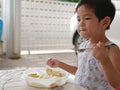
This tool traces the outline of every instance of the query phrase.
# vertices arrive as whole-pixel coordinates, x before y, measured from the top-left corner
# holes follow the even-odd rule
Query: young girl
[[[65,63],[55,59],[49,59],[46,64],[52,67],[59,67],[69,72],[70,73],[75,75],[75,83],[80,85],[88,89],[89,90],[115,90],[113,89],[119,87],[120,83],[120,51],[119,47],[112,42],[106,37],[105,32],[108,28],[109,29],[111,23],[114,18],[115,12],[115,8],[111,1],[109,0],[80,0],[77,7],[77,12],[78,26],[78,30],[77,30],[81,37],[88,39],[82,43],[79,48],[78,55],[78,65],[77,67],[66,64]],[[91,49],[86,49],[85,51],[83,50],[81,51],[80,49],[82,48],[93,48]]]

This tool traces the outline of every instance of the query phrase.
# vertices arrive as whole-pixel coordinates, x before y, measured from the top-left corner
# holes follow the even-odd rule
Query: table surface
[[[86,90],[87,89],[85,89],[80,86],[75,84],[69,80],[67,81],[65,85],[58,87],[57,87],[53,89],[46,88],[46,89],[45,88],[43,89],[38,88],[29,86],[24,79],[21,78],[22,73],[29,68],[16,68],[18,69],[4,70],[0,70],[0,90]]]

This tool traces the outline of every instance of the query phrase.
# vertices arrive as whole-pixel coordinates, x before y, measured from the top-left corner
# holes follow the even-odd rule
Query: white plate
[[[45,79],[36,78],[29,76],[29,74],[34,73],[40,74],[41,75],[42,73],[43,76],[46,75],[46,68],[31,68],[27,69],[26,71],[24,71],[22,76],[26,81],[28,84],[28,85],[36,87],[45,88],[53,88],[57,86],[61,86],[65,84],[68,78],[69,74],[65,71],[59,68],[53,68],[51,69],[55,71],[59,71],[64,75],[61,77],[52,77]]]

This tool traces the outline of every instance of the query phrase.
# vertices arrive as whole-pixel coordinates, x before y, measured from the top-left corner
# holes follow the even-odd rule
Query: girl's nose
[[[78,22],[78,27],[81,26],[79,27],[85,26],[85,24],[84,20],[82,20]]]

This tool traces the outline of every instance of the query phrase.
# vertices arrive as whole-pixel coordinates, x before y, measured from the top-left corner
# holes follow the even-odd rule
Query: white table
[[[71,82],[70,81],[69,79],[68,82],[64,85],[63,86],[52,89],[43,89],[32,87],[28,85],[27,84],[24,79],[21,78],[21,76],[23,72],[24,71],[28,68],[17,68],[19,69],[5,70],[0,70],[0,90],[87,90]]]

